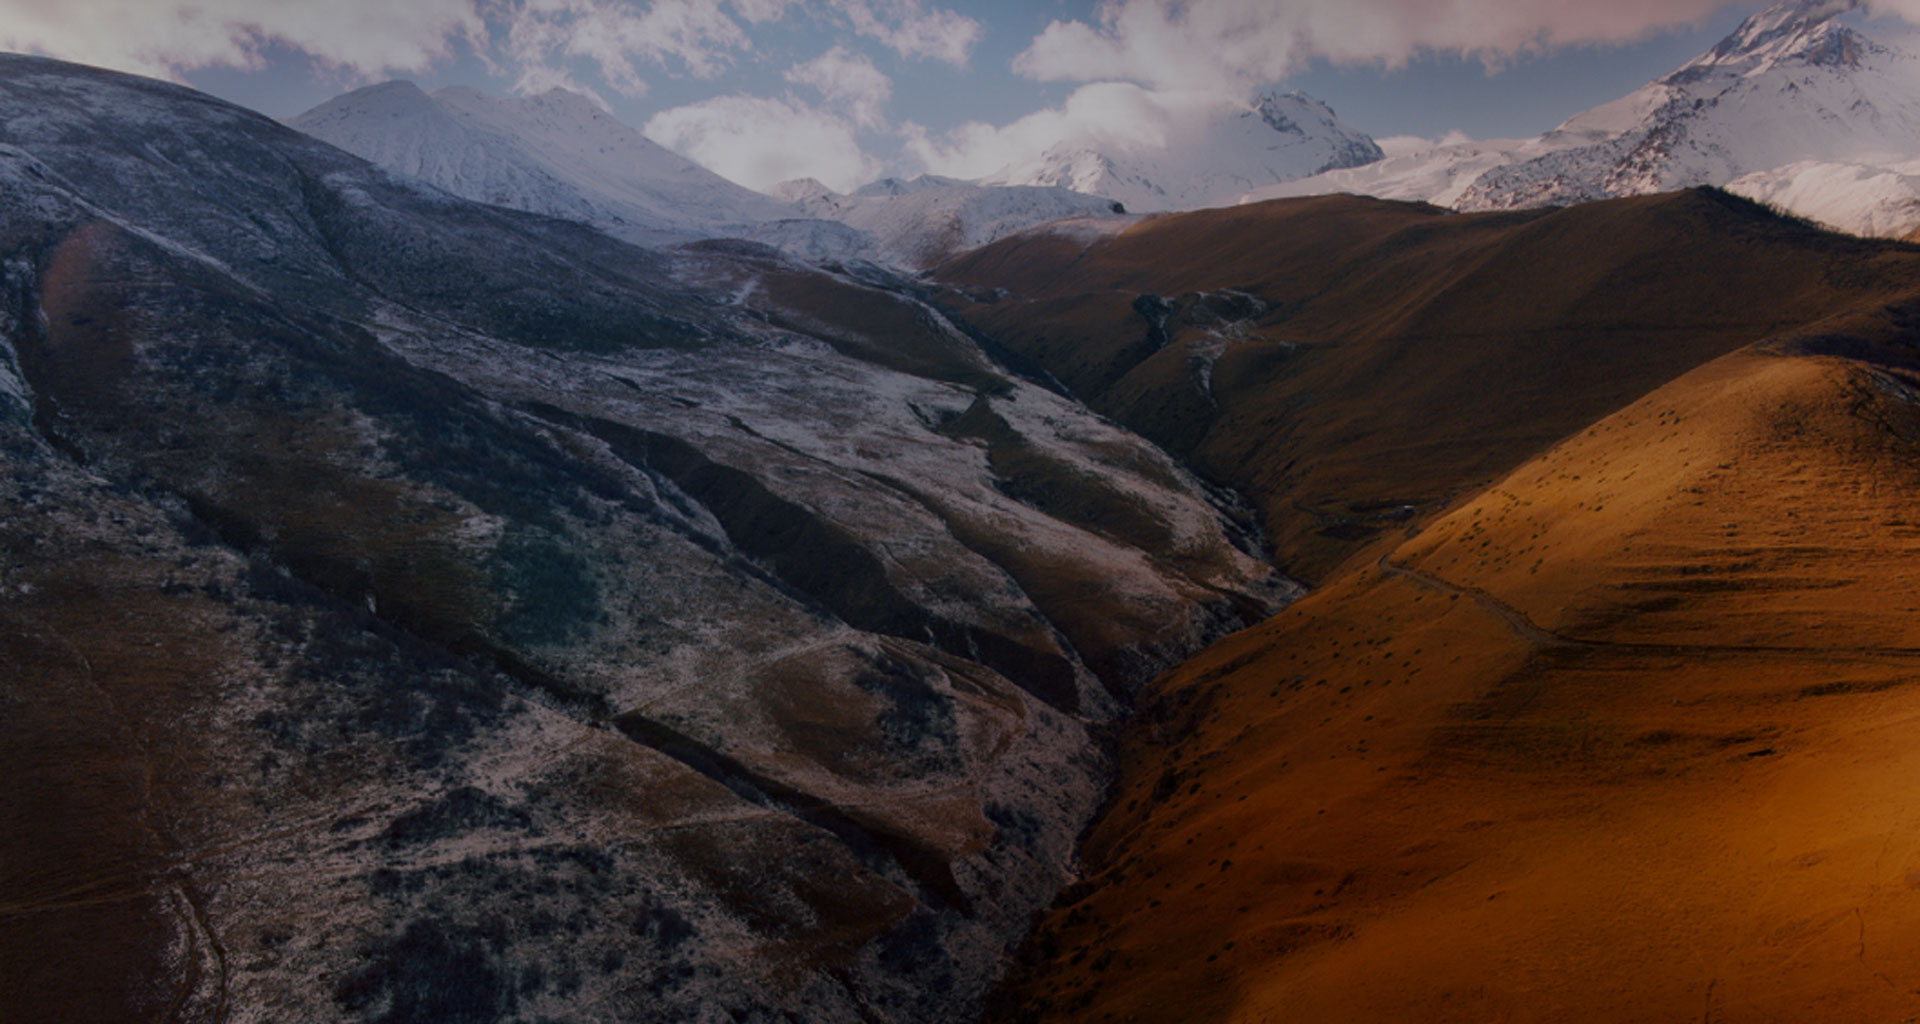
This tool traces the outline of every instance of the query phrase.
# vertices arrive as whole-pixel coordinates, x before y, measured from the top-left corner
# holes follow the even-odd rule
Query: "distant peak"
[[[562,87],[556,86],[530,97],[532,101],[545,106],[557,108],[571,108],[596,114],[604,112],[604,106],[592,96]]]
[[[436,109],[433,100],[412,81],[394,80],[361,88],[334,98],[291,119],[287,123],[304,130],[316,123],[332,118],[374,115],[388,117],[417,116]]]
[[[1836,22],[1841,16],[1862,9],[1861,0],[1783,0],[1746,19],[1698,63],[1722,65],[1756,59],[1776,61],[1799,57],[1811,63],[1850,65],[1858,62],[1859,51],[1868,44],[1861,36]]]
[[[897,196],[919,191],[967,184],[959,180],[930,174],[923,174],[911,179],[892,177],[882,178],[857,189],[851,194],[858,197]]]
[[[377,99],[397,101],[411,101],[416,98],[424,100],[428,95],[410,80],[391,80],[358,89],[346,94],[347,97],[357,97],[363,99]]]
[[[823,183],[814,178],[806,177],[779,182],[765,190],[766,194],[790,202],[802,202],[810,200],[829,199],[837,197],[837,193]]]

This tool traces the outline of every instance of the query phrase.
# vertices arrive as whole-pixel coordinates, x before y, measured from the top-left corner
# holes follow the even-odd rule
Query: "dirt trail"
[[[1405,579],[1438,592],[1469,598],[1502,621],[1523,641],[1538,647],[1596,650],[1620,653],[1681,656],[1722,654],[1854,658],[1920,658],[1920,647],[1882,646],[1837,647],[1827,646],[1741,644],[1673,644],[1598,640],[1570,636],[1540,627],[1518,609],[1480,588],[1459,585],[1391,560],[1391,555],[1380,557],[1377,565],[1384,575]]]

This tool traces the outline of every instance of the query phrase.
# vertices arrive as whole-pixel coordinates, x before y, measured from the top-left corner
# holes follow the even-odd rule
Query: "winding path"
[[[1593,650],[1646,655],[1789,655],[1805,657],[1871,657],[1920,659],[1920,646],[1858,646],[1848,647],[1752,644],[1679,644],[1613,641],[1574,637],[1539,626],[1518,609],[1483,589],[1460,585],[1392,560],[1390,554],[1381,556],[1377,563],[1382,575],[1401,578],[1439,592],[1471,599],[1487,612],[1502,620],[1518,638],[1536,647]]]

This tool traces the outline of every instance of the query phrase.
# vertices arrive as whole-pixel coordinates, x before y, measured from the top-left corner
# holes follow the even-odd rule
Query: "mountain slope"
[[[1910,344],[1889,351],[1855,338],[1857,360],[1808,355],[1836,339],[1739,352],[1706,365],[1585,429],[1420,529],[1384,539],[1338,578],[1266,625],[1231,638],[1169,677],[1123,745],[1123,790],[1086,847],[1090,877],[1050,916],[1006,1002],[1006,1019],[1457,1021],[1898,1020],[1920,1011],[1910,781],[1917,758],[1904,733],[1920,706],[1913,564],[1920,542],[1909,516],[1920,415]]]
[[[1263,95],[1248,109],[1220,113],[1188,125],[1182,117],[1166,138],[1144,141],[1066,139],[1030,163],[1012,165],[982,180],[989,184],[1054,186],[1113,199],[1136,213],[1229,204],[1251,189],[1378,161],[1384,156],[1370,138],[1341,124],[1330,107],[1299,92]]]
[[[1913,292],[1920,252],[1821,233],[1722,192],[1700,190],[1550,211],[1457,215],[1433,208],[1339,195],[1147,219],[1113,235],[1030,232],[968,254],[935,269],[953,314],[1042,365],[1094,409],[1155,440],[1257,505],[1280,565],[1315,582],[1372,539],[1493,480],[1567,434],[1697,365],[1779,330],[1878,315]]]
[[[506,100],[459,86],[427,94],[408,82],[388,82],[343,95],[290,120],[291,126],[387,168],[472,200],[588,223],[630,242],[649,244],[741,233],[746,225],[798,216],[791,206],[734,184],[639,135],[580,95],[556,89],[538,96]]]
[[[173,86],[28,57],[0,57],[0,336],[0,664],[0,761],[13,781],[0,808],[0,1000],[23,1020],[695,1020],[775,1014],[816,1021],[924,1020],[971,1014],[1035,910],[1068,878],[1074,840],[1102,794],[1108,763],[1096,736],[1146,679],[1219,633],[1258,618],[1290,597],[1227,502],[1144,442],[998,362],[898,279],[871,268],[831,275],[745,242],[640,250],[578,225],[456,199],[242,110]]]

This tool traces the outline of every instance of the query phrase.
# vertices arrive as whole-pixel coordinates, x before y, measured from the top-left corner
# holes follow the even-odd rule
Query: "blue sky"
[[[1270,85],[1300,89],[1333,105],[1347,123],[1376,136],[1411,135],[1437,136],[1457,129],[1479,138],[1536,135],[1579,111],[1625,94],[1710,48],[1754,8],[1731,3],[1691,24],[1653,33],[1635,43],[1569,46],[1547,53],[1516,57],[1492,70],[1482,61],[1453,54],[1425,54],[1398,68],[1369,65],[1340,67],[1315,59],[1303,71]],[[979,20],[986,30],[967,69],[957,69],[937,61],[903,58],[870,46],[875,62],[894,79],[893,105],[930,128],[944,131],[972,119],[1001,123],[1063,100],[1072,89],[1060,83],[1040,83],[1010,73],[1010,63],[1053,19],[1090,17],[1094,4],[1085,0],[1027,3],[999,1],[954,5]],[[609,91],[602,96],[625,121],[640,126],[658,111],[728,92],[765,93],[785,90],[780,72],[850,38],[817,20],[797,20],[762,39],[756,56],[713,80],[660,72],[650,77],[648,94],[634,99]],[[183,79],[196,87],[278,117],[289,117],[369,80],[364,74],[325,67],[283,44],[268,49],[264,69],[207,68],[186,72]],[[397,72],[428,89],[460,83],[498,93],[511,92],[512,75],[493,74],[463,45],[458,56],[419,72]]]
[[[1535,135],[1587,107],[1618,97],[1708,48],[1760,5],[1706,0],[1292,0],[393,0],[0,0],[0,45],[170,77],[281,118],[345,91],[390,78],[410,78],[428,89],[462,83],[500,94],[563,86],[591,93],[631,125],[739,179],[769,174],[777,156],[841,188],[878,173],[983,173],[1063,132],[1107,131],[1139,108],[1199,112],[1267,88],[1298,88],[1331,103],[1350,126],[1380,137],[1465,132],[1476,137]]]

